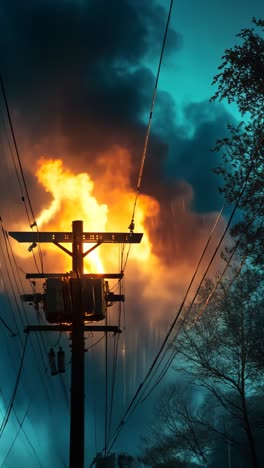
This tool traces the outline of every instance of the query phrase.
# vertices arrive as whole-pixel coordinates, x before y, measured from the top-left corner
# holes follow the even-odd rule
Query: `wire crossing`
[[[1,438],[6,427],[12,410],[17,392],[19,385],[22,371],[23,367],[24,361],[27,345],[29,335],[27,335],[25,339],[23,351],[17,376],[14,388],[8,407],[0,428],[0,438]]]

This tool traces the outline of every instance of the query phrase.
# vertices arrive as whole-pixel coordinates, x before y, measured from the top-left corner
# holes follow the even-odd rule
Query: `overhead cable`
[[[15,134],[9,107],[6,93],[2,76],[0,74],[0,85],[3,97],[9,125],[11,133],[16,155],[21,176],[23,184],[21,184],[14,158],[11,148],[10,143],[9,146],[19,184],[21,190],[22,200],[25,206],[29,224],[31,228],[36,227],[38,233],[39,232],[29,193],[26,182],[24,172],[21,161],[21,159]],[[43,274],[43,258],[41,249],[38,244],[38,249],[40,262],[41,266],[41,271]],[[31,222],[28,211],[26,206],[24,194],[25,191],[25,194],[29,208],[32,218],[32,222]],[[23,185],[24,191],[23,192],[22,186]]]
[[[144,386],[155,366],[160,356],[163,351],[180,315],[185,303],[188,294],[186,293],[179,309],[178,310],[174,320],[163,342],[159,351],[149,369],[144,379],[138,388],[128,407],[117,428],[113,436],[111,444],[108,448],[108,454],[114,444],[119,434],[127,421],[128,417],[133,413],[140,402],[142,402],[142,394],[138,400],[138,398],[141,392],[145,392]],[[252,157],[252,161],[239,194],[224,231],[210,260],[208,265],[196,291],[192,304],[197,296],[207,273],[220,247],[225,236],[228,231],[233,218],[247,187],[248,181],[253,168],[254,163],[253,159],[260,143],[256,146]],[[169,348],[169,346],[160,360],[159,366]],[[172,354],[169,360],[170,364],[172,360]],[[191,283],[193,282],[195,275],[194,273]],[[187,291],[189,291],[191,285],[189,285]],[[206,249],[203,250],[202,257]],[[201,258],[198,263],[201,263]],[[197,272],[198,268],[194,271]]]
[[[134,229],[135,221],[134,221],[137,202],[139,193],[140,193],[143,173],[148,146],[149,140],[150,131],[151,127],[153,112],[155,104],[158,84],[161,66],[165,47],[169,25],[173,4],[173,0],[171,0],[168,14],[167,19],[163,41],[160,56],[156,77],[155,82],[150,111],[147,129],[141,159],[137,183],[136,192],[132,214],[131,221],[129,227],[131,233]]]
[[[20,432],[22,430],[23,433],[28,443],[28,444],[31,448],[33,453],[36,458],[40,468],[44,468],[40,461],[37,453],[25,430],[23,427],[23,425],[27,416],[32,402],[32,397],[28,405],[23,417],[21,421],[18,419],[18,417],[16,413],[13,408],[15,416],[19,425],[18,429],[8,451],[2,463],[0,468],[5,468],[6,466],[6,462],[14,446]]]
[[[29,335],[27,335],[25,339],[24,346],[20,363],[14,388],[7,410],[0,427],[0,438],[1,438],[6,427],[12,410],[17,392],[19,385],[22,371],[23,367],[27,344]]]
[[[120,431],[124,423],[123,422],[129,413],[137,399],[139,394],[146,382],[150,376],[166,345],[174,328],[176,323],[183,308],[188,295],[196,276],[202,261],[204,257],[210,242],[220,219],[225,206],[225,202],[218,214],[211,231],[203,250],[194,273],[185,294],[181,304],[173,321],[168,331],[160,348],[149,369],[143,381],[139,386],[126,411],[123,417],[121,422],[115,432],[115,434]],[[109,451],[115,441],[115,439],[108,450]]]
[[[246,189],[250,174],[251,174],[253,165],[253,160],[251,166],[244,181],[242,188],[237,199],[233,209],[230,215],[226,226],[222,235],[219,240],[217,245],[200,281],[191,303],[188,308],[187,315],[189,310],[190,311],[200,291],[201,287],[208,272],[214,260],[225,237],[230,227],[232,221],[237,209]],[[221,281],[232,259],[235,252],[239,245],[239,239],[235,245],[229,259],[221,276]],[[172,362],[176,355],[173,351],[169,358],[168,362],[165,366],[165,373],[163,368],[162,374],[162,378],[164,377]],[[185,303],[187,296],[185,295],[184,299],[178,311],[174,321],[174,326],[177,321]],[[146,396],[142,401],[144,401],[156,387],[157,383],[160,383],[162,379],[159,377],[158,379]],[[155,373],[165,357],[166,351],[154,372]],[[174,340],[176,339],[181,327],[185,321],[183,320],[174,338]],[[153,374],[148,383],[147,386],[149,386],[150,382],[153,378],[155,374]],[[209,299],[210,300],[213,294],[212,294]],[[254,216],[253,220],[256,218]],[[217,285],[221,282],[219,281]],[[203,311],[206,309],[204,307]],[[143,391],[146,392],[146,389]],[[214,293],[216,289],[215,287]]]

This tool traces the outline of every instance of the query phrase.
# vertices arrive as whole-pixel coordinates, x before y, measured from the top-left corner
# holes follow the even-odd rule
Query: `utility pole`
[[[84,467],[84,431],[85,433],[84,422],[85,415],[84,406],[84,318],[82,314],[80,283],[77,279],[83,276],[83,225],[82,221],[73,221],[72,228],[73,235],[72,250],[72,269],[77,281],[71,283],[72,290],[71,295],[73,303],[72,330],[72,355],[71,378],[71,406],[70,429],[70,468]]]
[[[83,267],[83,258],[102,243],[140,243],[143,234],[135,233],[111,233],[83,232],[83,222],[78,220],[72,222],[72,232],[9,232],[8,234],[19,242],[32,242],[29,251],[41,242],[51,242],[72,257],[72,269],[69,282],[69,292],[71,300],[71,311],[70,318],[64,319],[70,323],[60,323],[58,319],[48,320],[52,323],[59,322],[55,325],[33,325],[26,327],[25,332],[36,331],[70,331],[72,342],[71,389],[70,430],[70,443],[69,468],[84,468],[85,415],[85,396],[84,392],[85,372],[84,345],[85,331],[99,331],[119,333],[122,331],[116,326],[100,326],[84,324],[90,319],[84,314],[83,305],[83,287],[82,279],[88,278],[92,281],[99,278],[122,278],[124,274],[84,274]],[[59,279],[66,278],[70,274],[62,273],[40,274],[28,273],[25,278],[55,278]],[[107,293],[105,298],[106,302],[124,301],[124,296],[111,293]],[[34,300],[43,301],[44,295],[40,294],[34,295],[26,294],[21,297],[25,302]],[[83,243],[90,243],[94,244],[88,251],[83,252]],[[72,252],[59,243],[72,243]]]

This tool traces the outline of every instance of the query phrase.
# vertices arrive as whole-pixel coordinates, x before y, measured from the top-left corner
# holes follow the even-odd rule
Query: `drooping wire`
[[[136,191],[131,220],[129,227],[130,232],[132,233],[134,229],[135,223],[134,219],[135,215],[138,197],[140,192],[143,173],[147,151],[152,120],[152,118],[156,97],[158,84],[161,66],[166,42],[168,29],[170,20],[173,3],[173,0],[171,0],[169,9],[165,31],[161,51],[156,77],[153,94],[147,129],[144,144],[139,170]],[[112,409],[114,394],[115,374],[116,372],[117,348],[114,352],[113,376],[112,385],[111,402],[109,424],[108,433],[110,437],[110,427],[112,416]],[[131,243],[128,248],[127,254],[124,262],[125,245],[122,246],[121,261],[121,273],[123,273],[126,267],[131,247]],[[105,446],[104,450],[106,455],[106,452],[109,441],[108,438],[105,442]],[[120,308],[119,323],[121,320],[121,310]],[[119,341],[117,338],[117,347]]]
[[[17,306],[22,324],[23,325],[22,315],[21,314],[16,297],[16,294],[13,287],[13,281],[18,288],[17,281],[11,279],[9,272],[9,270],[6,259],[6,256],[3,251],[2,242],[0,242],[1,251],[2,255],[2,260],[4,261],[6,269],[6,273],[9,279],[11,288],[13,293],[14,300]],[[25,432],[13,406],[8,406],[11,413],[11,408],[20,426],[19,431],[21,428],[23,432],[28,443],[31,447],[34,452],[34,448],[31,443],[27,436],[26,432]],[[4,276],[2,272],[2,280],[4,284],[6,292],[6,296],[9,302],[10,309],[13,313],[13,307],[10,300],[10,294],[5,284]],[[5,248],[7,252],[8,256],[9,264],[11,265],[11,269],[14,278],[15,273],[13,269],[11,259],[8,250],[7,244],[5,241]],[[21,338],[17,323],[14,313],[14,321],[16,325],[17,333],[14,335],[18,335],[21,340]],[[6,460],[10,453],[17,437],[18,433],[14,440],[6,456],[5,460]],[[6,412],[6,424],[7,424],[9,416]],[[5,240],[5,231],[1,230]],[[0,465],[5,467],[5,461]],[[31,403],[30,401],[28,408],[28,410]],[[5,426],[2,426],[3,431]],[[4,423],[4,418],[2,422]],[[0,266],[2,270],[1,264]],[[17,345],[17,341],[15,344]],[[1,222],[2,225],[2,219]]]
[[[38,234],[39,232],[34,212],[29,194],[21,161],[21,159],[15,134],[9,107],[6,93],[2,76],[0,74],[0,85],[4,101],[6,111],[9,125],[15,150],[16,155],[21,176],[23,182],[21,183],[18,172],[13,153],[11,149],[11,146],[9,142],[9,147],[11,151],[12,160],[15,167],[17,177],[19,182],[19,186],[21,191],[21,198],[24,204],[30,227],[32,230],[35,226]],[[38,243],[38,249],[41,269],[42,274],[44,269],[43,266],[43,257],[41,249]],[[29,214],[26,205],[24,194],[24,191],[26,197],[29,208],[32,218],[32,223],[30,220]]]
[[[20,291],[18,281],[20,284],[21,289],[23,289],[23,287],[20,275],[19,270],[13,250],[10,241],[8,234],[4,227],[2,219],[0,217],[0,222],[3,236],[5,245],[5,248],[10,267],[12,274],[13,280],[12,282],[10,278],[10,283],[14,284],[16,288],[17,294],[20,298]],[[21,302],[22,310],[23,310],[25,318],[25,320],[28,326],[29,323],[27,315],[26,310],[22,301]],[[18,307],[20,317],[22,326],[24,326],[24,322],[20,311],[20,307]],[[11,287],[15,297],[16,295],[15,291],[12,285]],[[7,273],[8,273],[8,269],[6,264]],[[2,253],[3,255],[3,251],[2,249]],[[4,254],[3,257],[4,259]],[[16,268],[16,273],[15,271]],[[17,304],[17,299],[16,302]]]
[[[222,214],[225,204],[225,202],[217,216],[216,220],[213,226],[207,241],[205,245],[202,253],[199,259],[197,266],[187,289],[181,304],[173,321],[158,352],[151,365],[145,377],[142,382],[139,386],[126,411],[124,416],[115,432],[116,436],[108,450],[110,451],[120,431],[123,426],[125,418],[128,416],[142,389],[149,378],[159,359],[166,345],[175,326],[181,312],[183,308],[188,295],[191,288],[198,272],[198,270],[204,257],[208,247]],[[132,411],[134,411],[139,402],[138,402]]]
[[[6,293],[5,296],[6,297],[8,302],[9,308],[13,316],[15,331],[14,331],[10,329],[10,332],[12,336],[16,336],[19,335],[19,330],[16,322],[16,318],[10,296],[3,273],[1,262],[0,263],[0,271],[2,278],[1,278],[5,293]],[[3,252],[2,247],[0,241],[0,249],[3,254]],[[7,329],[11,328],[8,325]]]
[[[205,310],[211,299],[214,293],[218,287],[221,282],[230,263],[235,253],[239,247],[240,243],[240,239],[238,238],[233,248],[230,256],[227,262],[223,271],[219,277],[212,290],[209,294],[204,304],[200,309],[197,314],[195,319],[194,324],[197,322]],[[230,283],[230,287],[232,286],[233,282],[237,279],[248,256],[247,252],[243,257],[238,268],[236,273],[233,277]],[[258,216],[258,211],[251,220],[247,223],[247,227],[248,227],[255,221]],[[261,204],[260,209],[262,209],[264,203],[264,199]],[[193,302],[190,307],[191,308]]]
[[[11,117],[8,102],[2,77],[0,74],[0,81],[1,89],[4,100],[6,110],[7,114],[13,141],[17,158],[21,175],[23,183],[24,188],[29,206],[33,221],[34,222],[35,222],[35,218],[33,210],[27,187],[21,162],[20,153],[19,155],[18,147],[15,135],[12,121]]]
[[[127,421],[128,417],[134,412],[136,408],[142,400],[142,395],[138,400],[138,397],[148,379],[151,374],[174,328],[182,310],[184,306],[185,301],[183,301],[169,330],[164,340],[158,353],[150,367],[144,379],[138,388],[128,407],[117,428],[113,436],[111,444],[107,451],[109,452],[113,446],[119,434]],[[195,294],[195,298],[199,292],[206,275],[220,247],[225,236],[228,231],[233,218],[247,187],[248,181],[254,165],[254,157],[257,151],[259,146],[263,140],[263,137],[255,148],[254,152],[252,156],[252,162],[246,175],[245,179],[230,216],[225,229],[210,260],[205,272],[201,280],[200,280],[198,288]],[[165,357],[166,351],[161,359],[162,361]],[[185,294],[185,299],[186,301],[187,296]]]
[[[225,267],[222,272],[219,276],[214,286],[210,292],[206,300],[201,308],[199,309],[198,313],[195,318],[193,325],[198,321],[203,313],[207,307],[213,295],[222,281],[223,277],[224,277],[227,270],[239,246],[240,242],[238,239],[235,245],[235,246],[232,250],[231,254],[227,262],[226,263]],[[193,304],[193,302],[190,306],[190,310]]]
[[[114,336],[113,353],[112,376],[111,394],[110,405],[109,417],[108,428],[108,436],[106,444],[106,449],[108,445],[111,432],[112,419],[113,415],[114,399],[115,388],[116,382],[117,366],[118,350],[120,334],[118,334]],[[118,320],[118,327],[120,330],[121,318],[121,313],[122,305],[123,304],[119,303]],[[123,292],[122,283],[120,280],[120,289],[119,293],[122,294]]]
[[[113,352],[112,373],[112,382],[111,389],[110,408],[109,412],[108,431],[108,435],[106,443],[106,447],[107,447],[109,440],[109,439],[111,432],[112,419],[113,415],[114,396],[116,380],[117,361],[118,351],[118,344],[120,335],[119,334],[114,336],[113,347]]]
[[[87,348],[86,349],[87,351],[93,348],[94,347],[100,342],[104,339],[105,339],[105,334],[94,343]]]
[[[14,388],[5,416],[0,427],[0,438],[1,438],[6,427],[12,410],[17,392],[19,385],[22,371],[24,362],[24,359],[26,351],[28,339],[28,334],[25,339],[24,346],[20,363]]]
[[[228,268],[231,262],[238,247],[239,243],[238,240],[227,262],[223,271],[219,277],[214,287],[208,296],[204,304],[199,311],[198,315],[192,325],[196,325],[195,324],[205,310],[217,288],[223,279]],[[146,400],[157,386],[162,381],[173,362],[177,354],[177,350],[172,349],[171,353],[165,365],[161,371],[159,375],[146,395],[144,396],[146,389],[142,395],[141,400],[142,404]],[[190,306],[189,306],[181,323],[175,335],[172,343],[175,342],[182,327],[185,322],[185,320],[189,315],[194,302],[193,300]]]
[[[97,455],[97,427],[96,408],[96,401],[95,394],[96,396],[95,387],[95,383],[93,379],[92,380],[92,391],[93,405],[93,409],[94,429],[94,440],[95,452]],[[104,332],[103,336],[94,343],[93,342],[93,333],[91,337],[92,339],[92,344],[87,348],[87,351],[91,349],[92,357],[92,362],[95,362],[94,351],[94,347],[101,341],[105,338],[105,334]]]
[[[0,249],[5,266],[6,272],[11,290],[13,299],[21,321],[22,327],[23,325],[23,320],[20,306],[19,305],[13,283],[8,266],[6,257],[5,257],[4,252],[1,241],[0,244]],[[22,345],[22,340],[19,331],[19,329],[16,318],[16,314],[14,313],[13,308],[10,300],[11,310],[12,312],[15,325],[21,345]]]
[[[20,422],[15,411],[13,410],[19,426],[14,438],[6,455],[2,463],[0,468],[5,468],[6,464],[6,462],[14,446],[20,432],[22,430],[23,433],[28,443],[31,448],[33,453],[37,460],[40,467],[43,468],[43,466],[40,461],[37,453],[32,443],[26,433],[23,427],[23,425],[27,416],[32,402],[32,397],[28,405],[23,417],[21,421]]]
[[[207,274],[211,266],[224,239],[224,238],[228,231],[236,211],[238,208],[247,186],[248,181],[253,168],[254,161],[252,157],[252,163],[247,174],[240,192],[230,216],[224,231],[216,247],[214,252],[204,273],[190,305],[187,310],[185,317],[188,316],[199,293],[202,285]],[[235,244],[235,245],[222,273],[219,278],[213,290],[212,294],[210,293],[208,297],[208,301],[206,305],[202,310],[199,316],[200,317],[211,299],[218,286],[222,280],[233,257],[240,244],[240,240],[238,239]],[[163,378],[169,368],[175,357],[177,353],[172,353],[172,355],[169,359],[170,364],[167,366],[166,372],[163,372]],[[152,390],[148,392],[147,396],[141,401],[143,401],[149,396],[152,391],[156,386],[163,379],[159,378],[155,383],[152,388]],[[179,332],[184,323],[184,319],[183,319],[178,330],[177,331],[173,341],[177,338]],[[248,224],[248,228],[252,224],[258,215],[257,212]],[[257,152],[260,142],[256,147],[254,151],[253,158]],[[159,367],[162,361],[161,359],[158,366]],[[162,359],[166,356],[164,355]],[[150,384],[150,380],[148,384]]]
[[[128,247],[125,245],[127,244],[122,244],[122,249],[121,272],[124,272],[126,268],[129,256],[131,249],[132,244],[130,243],[128,246]],[[125,259],[124,260],[125,251],[126,247],[127,247],[127,252],[126,255]]]
[[[10,332],[12,338],[13,337],[17,336],[17,334],[12,330],[1,316],[0,315],[0,320],[1,322],[8,331]]]
[[[176,356],[177,352],[176,350],[173,350],[165,366],[161,372],[158,378],[152,386],[148,393],[144,396],[145,391],[146,393],[147,387],[145,389],[141,398],[141,402],[145,401],[156,387],[159,384],[166,374]],[[225,267],[216,284],[213,289],[212,294],[210,293],[204,306],[201,310],[200,314],[198,314],[198,319],[204,311],[218,286],[222,280],[231,261],[239,245],[239,241],[238,240],[230,256],[228,261],[226,263]],[[222,238],[221,238],[212,257],[211,258],[209,263],[201,280],[193,298],[191,303],[186,312],[185,318],[189,315],[190,310],[191,310],[196,298],[198,295],[202,284],[206,276],[214,258],[222,242]],[[177,331],[172,343],[175,341],[185,320],[183,319],[178,330]],[[156,369],[156,373],[161,364],[163,359],[159,363],[158,367]],[[148,387],[152,379],[153,381],[154,373],[152,378],[148,381]],[[227,229],[224,231],[227,232]],[[163,357],[165,357],[165,353]]]
[[[5,243],[5,248],[7,255],[13,279],[12,279],[10,275],[9,270],[5,256],[3,250],[1,242],[0,243],[0,248],[5,265],[7,274],[9,281],[15,304],[18,311],[21,322],[22,328],[24,327],[25,323],[29,325],[29,322],[26,309],[22,300],[17,301],[17,294],[20,298],[20,294],[19,283],[22,291],[23,287],[18,266],[16,260],[8,234],[4,227],[2,219],[0,219],[2,231]],[[47,369],[45,363],[42,346],[45,348],[43,337],[40,333],[37,333],[36,336],[39,350],[41,357],[42,364],[45,374]],[[37,364],[37,368],[43,383],[43,388],[45,388],[49,401],[51,401],[47,384],[40,371],[38,363]],[[33,354],[36,360],[36,353],[34,349],[33,341],[34,340],[30,339],[30,344],[33,350]],[[21,344],[22,340],[20,334],[18,334]],[[25,322],[22,317],[22,311],[25,318]],[[16,318],[14,314],[14,319],[16,324]],[[17,328],[18,331],[18,325]]]
[[[105,334],[105,422],[105,450],[105,457],[106,455],[106,450],[108,434],[108,334],[106,329]],[[106,312],[106,314],[105,320],[106,328],[108,325],[108,316]]]
[[[112,419],[113,413],[114,397],[116,380],[117,366],[118,349],[119,341],[119,332],[118,335],[114,335],[113,354],[112,376],[111,383],[110,406],[108,409],[108,363],[108,353],[107,348],[108,342],[106,333],[105,361],[106,369],[105,367],[106,381],[106,390],[105,388],[106,396],[106,407],[105,424],[107,425],[105,431],[105,440],[104,451],[106,457],[108,443],[110,435],[111,429]],[[123,244],[120,251],[120,271],[122,276],[123,270],[122,271],[123,262],[124,244]],[[121,316],[122,304],[123,303],[119,302],[118,313],[118,327],[120,330],[121,322]],[[120,278],[118,283],[119,287],[119,294],[122,295],[124,291],[123,290],[123,278]],[[108,313],[106,316],[106,326],[108,322]]]
[[[161,67],[164,52],[167,36],[171,14],[172,9],[173,5],[173,0],[171,0],[168,14],[167,19],[163,41],[160,56],[156,77],[155,82],[150,111],[147,129],[144,144],[139,170],[138,178],[137,182],[136,193],[133,208],[131,220],[129,227],[130,231],[133,232],[135,224],[135,214],[138,198],[141,188],[142,179],[147,152],[152,121],[153,112],[155,104],[158,84]]]

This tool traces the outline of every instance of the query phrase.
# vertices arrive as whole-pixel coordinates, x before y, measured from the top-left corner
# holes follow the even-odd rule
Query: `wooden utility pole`
[[[70,461],[69,468],[84,468],[84,418],[85,418],[84,403],[84,318],[82,314],[80,283],[77,279],[83,276],[83,225],[82,221],[73,221],[72,228],[73,235],[72,250],[72,269],[77,281],[70,282],[73,289],[71,293],[73,304],[72,331],[72,355],[71,378],[71,407],[70,430]]]
[[[85,452],[84,448],[85,432],[85,407],[84,403],[85,399],[84,388],[85,376],[84,345],[85,331],[93,331],[120,333],[118,326],[105,326],[88,325],[84,323],[90,320],[84,316],[82,304],[82,287],[81,278],[116,278],[120,279],[124,276],[122,272],[118,274],[113,273],[109,274],[84,274],[83,267],[83,259],[88,254],[103,243],[140,243],[142,238],[142,234],[130,232],[131,233],[113,233],[83,232],[83,222],[79,220],[72,222],[72,232],[9,232],[8,234],[19,242],[31,242],[30,250],[38,245],[37,243],[50,242],[54,244],[66,253],[72,257],[72,269],[70,283],[70,293],[72,309],[71,323],[67,324],[63,323],[59,323],[54,325],[31,325],[26,327],[25,332],[36,331],[66,331],[71,332],[72,346],[71,387],[70,432],[70,445],[69,468],[84,468],[84,464]],[[40,273],[28,273],[25,278],[64,278],[69,276],[69,274],[63,273],[54,273],[50,274]],[[43,300],[44,295],[40,294],[35,295],[27,294],[21,297],[25,301]],[[111,293],[107,294],[106,301],[112,302],[124,300],[124,296]],[[83,252],[83,243],[90,243],[94,244],[88,251]],[[72,252],[59,243],[72,243]]]

